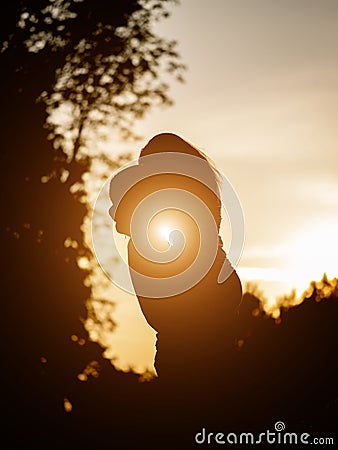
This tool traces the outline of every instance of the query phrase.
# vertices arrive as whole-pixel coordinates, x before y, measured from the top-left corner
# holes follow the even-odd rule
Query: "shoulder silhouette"
[[[226,371],[226,359],[235,341],[235,328],[237,312],[242,293],[240,280],[234,270],[223,283],[218,283],[218,276],[226,258],[219,232],[221,217],[221,203],[216,171],[207,157],[189,143],[174,134],[161,134],[154,137],[141,151],[138,165],[121,172],[111,181],[110,194],[113,205],[110,212],[116,223],[117,230],[131,236],[128,247],[128,258],[133,284],[142,310],[148,322],[157,331],[157,349],[155,366],[161,380],[190,380],[202,371],[217,372]],[[157,252],[143,244],[148,239]]]

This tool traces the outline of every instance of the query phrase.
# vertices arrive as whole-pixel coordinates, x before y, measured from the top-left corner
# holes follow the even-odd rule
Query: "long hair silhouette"
[[[218,374],[227,370],[228,358],[235,341],[237,312],[242,296],[241,284],[236,272],[232,268],[227,279],[223,283],[218,283],[218,276],[227,259],[219,233],[221,220],[221,205],[218,173],[209,158],[191,144],[174,134],[165,133],[154,136],[141,151],[138,164],[122,171],[111,180],[110,195],[113,205],[109,213],[115,221],[117,231],[130,236],[128,247],[128,261],[131,277],[142,312],[150,325],[157,333],[155,367],[160,379],[190,379],[195,374],[203,372]],[[120,200],[118,192],[122,189],[125,193]]]

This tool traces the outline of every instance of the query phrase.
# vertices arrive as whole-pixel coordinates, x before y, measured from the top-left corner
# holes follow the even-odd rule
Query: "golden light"
[[[184,211],[172,208],[168,208],[160,211],[151,218],[148,224],[146,235],[150,246],[158,253],[156,259],[157,263],[175,264],[177,270],[185,270],[190,263],[191,265],[198,253],[200,243],[199,228],[193,217]],[[139,227],[135,228],[135,233],[139,232]],[[186,244],[189,240],[189,245]]]
[[[162,225],[164,226],[161,226],[159,231],[162,237],[163,238],[167,241],[169,245],[171,245],[173,244],[172,240],[170,236],[171,231],[172,233],[172,228],[166,225]]]
[[[168,209],[159,212],[159,213],[152,217],[149,223],[148,230],[148,236],[150,245],[159,252],[165,252],[174,247],[174,239],[172,233],[175,230],[180,230],[183,234],[186,230],[187,226],[191,226],[189,217],[181,211],[179,211],[172,209]]]
[[[322,220],[303,228],[291,243],[288,249],[289,253],[290,267],[291,272],[289,278],[297,288],[297,292],[300,293],[307,288],[310,280],[321,280],[324,270],[328,277],[333,279],[337,274],[337,261],[338,239],[337,235],[338,221],[334,219],[326,221]]]

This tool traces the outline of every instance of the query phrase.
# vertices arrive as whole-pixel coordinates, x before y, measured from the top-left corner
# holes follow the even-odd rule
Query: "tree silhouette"
[[[22,439],[35,444],[38,436],[49,441],[42,443],[43,448],[52,448],[52,440],[62,424],[67,427],[66,411],[76,414],[75,399],[89,398],[90,382],[100,374],[104,386],[104,367],[118,386],[120,377],[101,356],[102,350],[95,344],[89,342],[82,322],[87,314],[85,302],[90,296],[90,289],[83,284],[87,272],[78,268],[77,258],[89,256],[89,251],[83,241],[82,223],[87,210],[82,201],[84,193],[81,181],[90,168],[91,161],[85,150],[87,136],[94,127],[98,132],[108,125],[124,136],[130,132],[129,124],[157,103],[170,104],[167,85],[161,81],[161,74],[167,72],[179,78],[182,68],[174,43],[161,38],[152,32],[152,23],[168,15],[168,1],[102,1],[98,4],[92,1],[43,0],[6,2],[0,16],[1,50],[1,87],[2,109],[1,132],[2,143],[1,158],[2,226],[1,230],[2,272],[6,274],[1,288],[2,306],[1,320],[4,400],[7,406],[5,423],[13,443]],[[57,126],[47,118],[60,107],[68,107],[71,128],[67,123]],[[130,384],[137,383],[136,377],[131,376]],[[128,377],[123,377],[123,384],[128,386]]]
[[[337,367],[336,354],[337,338],[336,325],[338,317],[338,278],[328,280],[325,274],[320,282],[312,281],[307,289],[296,303],[293,293],[285,297],[284,306],[280,304],[280,317],[273,319],[265,314],[259,299],[253,295],[246,293],[243,297],[240,312],[240,327],[237,344],[238,350],[237,368],[238,382],[243,395],[247,397],[246,406],[250,418],[256,418],[251,421],[251,425],[267,423],[270,417],[284,418],[296,427],[309,426],[315,431],[326,430],[333,432],[337,416]]]

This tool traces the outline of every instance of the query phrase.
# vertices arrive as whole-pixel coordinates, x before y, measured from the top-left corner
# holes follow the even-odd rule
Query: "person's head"
[[[218,185],[220,180],[220,176],[212,160],[200,150],[187,141],[175,134],[171,133],[160,133],[152,138],[140,152],[140,158],[151,155],[155,154],[164,153],[179,153],[194,156],[200,158],[205,161],[210,168],[210,172],[212,175],[217,185]]]
[[[140,152],[140,158],[150,155],[160,153],[181,153],[199,157],[206,160],[205,155],[195,147],[177,135],[170,133],[161,133],[153,137]]]
[[[180,173],[168,175],[166,179],[165,169],[169,154],[172,159],[172,154],[183,155],[190,155],[192,158],[191,168],[193,165],[194,158],[198,158],[204,162],[198,168],[198,173],[207,183],[209,188],[210,194],[205,197],[207,205],[214,216],[219,229],[220,221],[219,181],[219,177],[218,173],[210,159],[202,152],[192,145],[177,135],[170,133],[162,133],[153,137],[140,152],[139,161],[139,165],[133,166],[119,172],[112,180],[110,186],[110,198],[113,204],[110,210],[111,217],[115,220],[117,231],[130,236],[130,222],[134,210],[145,195],[149,195],[151,191],[147,182],[150,178],[145,177],[142,172],[152,159],[150,155],[156,155],[155,167],[161,161],[161,168],[157,177],[157,183],[152,184],[153,190],[166,188],[166,181],[170,187],[174,187],[177,181],[177,188],[182,188],[182,177]],[[185,189],[189,190],[196,195],[196,191],[201,191],[202,184],[196,176],[196,169],[195,173],[191,175],[190,184],[185,181],[184,185]],[[184,176],[185,180],[189,180],[189,176],[190,160],[185,160],[187,167],[183,167]],[[205,196],[205,187],[203,184],[204,194]],[[198,183],[200,188],[195,188]]]

